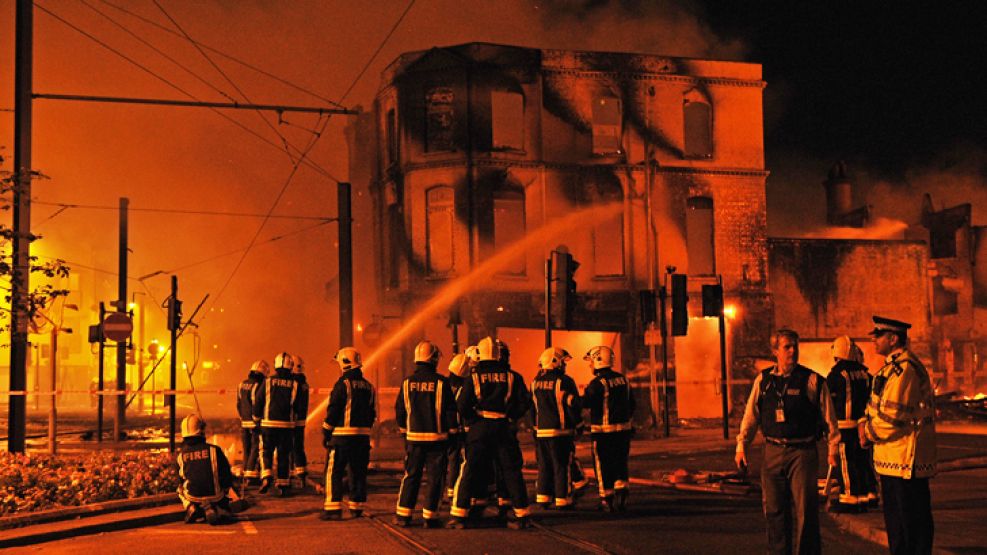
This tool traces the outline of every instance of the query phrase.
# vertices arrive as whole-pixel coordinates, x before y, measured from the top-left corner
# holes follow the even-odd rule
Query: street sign
[[[102,324],[104,335],[106,339],[118,342],[124,342],[130,337],[133,330],[133,323],[129,315],[125,313],[116,312],[112,312],[107,314]]]

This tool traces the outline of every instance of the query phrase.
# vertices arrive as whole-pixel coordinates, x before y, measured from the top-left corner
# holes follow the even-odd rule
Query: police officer
[[[860,447],[857,425],[858,420],[863,417],[870,391],[871,377],[863,363],[863,354],[858,345],[848,336],[839,336],[832,343],[832,354],[835,362],[826,379],[831,396],[841,436],[839,447],[840,468],[836,478],[840,488],[837,502],[830,507],[830,512],[865,512],[870,499],[876,500],[876,485],[869,451]]]
[[[256,402],[258,390],[264,386],[264,381],[269,371],[269,367],[266,361],[258,360],[253,363],[247,377],[239,386],[237,392],[237,409],[241,424],[241,437],[243,449],[243,478],[255,484],[260,477],[259,466],[260,419],[254,416],[254,406]]]
[[[337,352],[334,358],[342,370],[342,374],[335,384],[330,394],[326,417],[323,426],[323,444],[328,450],[325,486],[326,497],[320,519],[325,520],[338,520],[342,517],[343,478],[349,470],[349,499],[346,505],[353,517],[362,517],[367,495],[367,474],[370,452],[370,434],[376,418],[376,399],[374,386],[362,375],[362,356],[352,347],[344,347]]]
[[[496,458],[504,475],[504,480],[510,495],[516,519],[508,524],[513,528],[526,528],[530,526],[527,492],[521,470],[523,460],[515,429],[510,423],[521,417],[528,410],[526,388],[520,375],[505,368],[500,360],[499,345],[493,338],[487,337],[478,342],[479,363],[472,373],[469,382],[463,387],[458,403],[459,412],[470,427],[467,437],[466,458],[464,468],[456,484],[451,518],[446,526],[453,528],[463,528],[470,508],[470,490],[477,491],[485,485],[483,466],[491,458]]]
[[[298,383],[292,376],[294,361],[289,353],[281,352],[274,359],[275,374],[266,380],[263,388],[258,389],[257,402],[254,408],[254,416],[260,418],[261,432],[261,450],[262,456],[261,475],[262,483],[259,493],[265,493],[270,489],[275,451],[277,455],[277,478],[275,482],[277,494],[282,497],[287,496],[290,490],[290,461],[297,409]]]
[[[865,415],[858,424],[861,446],[873,445],[873,460],[876,471],[880,476],[885,520],[889,547],[892,554],[931,554],[933,542],[933,521],[929,485],[929,478],[935,475],[937,463],[934,394],[929,374],[921,362],[907,347],[907,331],[912,325],[901,321],[873,316],[874,328],[871,332],[877,354],[886,356],[885,364],[874,377],[870,398]]]
[[[448,441],[450,432],[455,433],[458,420],[454,396],[448,380],[436,372],[441,353],[435,345],[428,341],[422,341],[415,348],[415,373],[403,381],[396,400],[395,409],[396,419],[406,442],[405,473],[401,482],[396,509],[395,524],[409,527],[417,500],[424,469],[426,473],[427,489],[422,511],[426,528],[437,528],[441,526],[438,516],[447,462]]]
[[[457,410],[456,415],[457,421],[455,433],[450,432],[448,444],[448,469],[445,483],[447,487],[446,495],[449,499],[453,499],[454,491],[453,487],[459,476],[464,459],[464,452],[466,440],[466,430],[462,423]],[[470,363],[467,355],[461,353],[454,356],[448,366],[448,381],[455,401],[457,400],[470,370]]]
[[[625,510],[629,490],[628,461],[632,428],[632,419],[635,403],[628,379],[613,369],[615,355],[608,346],[597,346],[590,349],[583,358],[592,366],[594,377],[586,387],[583,398],[583,406],[590,411],[590,426],[599,492],[601,509],[609,512]]]
[[[792,330],[782,328],[771,335],[770,344],[777,364],[759,373],[754,380],[741,425],[735,457],[736,465],[744,472],[747,467],[746,451],[760,426],[765,439],[764,461],[761,471],[764,510],[767,526],[768,552],[778,554],[817,554],[821,552],[818,512],[818,456],[816,445],[821,430],[825,429],[828,442],[828,465],[835,468],[840,435],[831,398],[825,380],[818,374],[799,364],[798,334]]]
[[[298,388],[296,397],[295,422],[293,433],[292,450],[292,475],[300,480],[301,488],[305,489],[307,474],[307,457],[305,451],[305,427],[308,410],[310,389],[304,371],[304,360],[299,355],[293,355],[294,365],[292,376],[298,384]]]
[[[574,448],[573,444],[576,426],[581,418],[581,408],[578,390],[573,379],[565,374],[565,365],[572,357],[560,348],[550,347],[541,354],[538,362],[542,372],[532,383],[531,390],[535,412],[534,417],[538,470],[536,502],[547,508],[554,502],[555,509],[566,510],[573,508],[573,496],[571,471]]]
[[[206,443],[204,435],[205,424],[198,415],[193,414],[186,417],[181,423],[182,445],[177,460],[181,482],[178,489],[178,494],[185,510],[185,523],[190,524],[202,517],[212,526],[232,517],[227,493],[233,484],[233,478],[229,462],[222,449],[215,445]]]

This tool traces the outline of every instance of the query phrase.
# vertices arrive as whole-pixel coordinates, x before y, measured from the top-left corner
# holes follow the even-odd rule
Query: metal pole
[[[720,292],[721,296],[720,305],[720,309],[718,317],[721,376],[721,395],[723,422],[723,435],[724,439],[729,439],[728,406],[728,398],[726,358],[726,336],[725,325],[724,302],[722,296],[722,276],[720,282],[721,287]]]
[[[168,396],[169,412],[169,449],[171,453],[175,453],[176,413],[176,396],[174,392],[176,388],[177,360],[177,343],[178,323],[175,322],[170,325],[170,388],[173,392]],[[177,303],[178,287],[178,277],[173,275],[171,278],[171,292],[170,303]],[[173,311],[169,311],[169,316],[172,312]],[[177,311],[177,305],[174,310]]]
[[[142,301],[137,308],[140,314],[139,319],[140,330],[139,335],[137,356],[138,378],[138,383],[143,385],[144,381],[144,360],[145,338],[145,318],[144,314],[145,296],[144,292],[135,292],[135,296],[140,293]],[[138,400],[138,407],[139,413],[143,414],[144,408],[144,396],[142,391]]]
[[[49,447],[49,451],[52,455],[57,453],[57,442],[56,438],[57,418],[56,397],[55,393],[56,389],[56,378],[58,338],[60,330],[58,326],[52,323],[50,356],[51,400],[49,414],[48,441]]]
[[[338,264],[339,286],[339,335],[340,347],[353,345],[353,277],[352,254],[351,184],[349,183],[339,182],[337,188],[337,193],[339,259]]]
[[[119,200],[119,251],[117,313],[127,313],[128,236],[128,211],[129,199],[123,196]],[[127,340],[116,343],[117,351],[117,365],[116,388],[118,392],[127,390],[126,377]],[[125,424],[126,398],[125,394],[117,394],[116,399],[116,416],[114,424],[114,441],[119,441],[122,428]]]
[[[552,260],[552,253],[550,252],[548,257],[545,261],[545,318],[544,322],[545,334],[545,348],[551,347],[552,343],[551,289],[553,265]]]
[[[102,393],[104,389],[104,378],[105,340],[102,327],[106,312],[105,303],[101,301],[99,304],[99,350],[98,373],[98,384],[97,401],[98,405],[97,422],[97,441],[102,443],[103,433],[104,396]]]
[[[666,285],[664,284],[659,288],[660,320],[660,329],[662,340],[662,361],[663,379],[662,390],[663,394],[662,413],[662,417],[665,437],[670,437],[670,432],[668,402],[668,346],[667,311],[667,292]],[[653,386],[653,403],[657,403],[657,390]]]
[[[26,391],[26,362],[28,346],[28,320],[26,312],[26,297],[30,290],[29,280],[30,250],[30,210],[32,161],[31,157],[33,64],[33,4],[31,0],[17,0],[15,20],[15,117],[14,128],[15,140],[12,216],[13,234],[11,241],[12,268],[10,298],[11,307],[10,322],[10,366],[9,391]],[[10,395],[9,399],[8,448],[10,452],[24,452],[26,425],[26,395]]]

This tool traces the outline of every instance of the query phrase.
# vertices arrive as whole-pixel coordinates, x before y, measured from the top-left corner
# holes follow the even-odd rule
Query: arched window
[[[522,95],[516,92],[493,90],[491,94],[491,115],[492,149],[497,150],[524,150],[524,99]]]
[[[454,213],[454,192],[452,187],[446,186],[436,186],[426,190],[426,253],[428,276],[443,276],[452,272],[454,267],[454,246],[453,235],[455,218]]]
[[[606,155],[619,154],[621,150],[621,125],[622,121],[620,100],[612,96],[601,96],[593,101],[592,112],[593,153],[597,155]]]
[[[702,159],[711,158],[713,154],[712,133],[712,108],[706,99],[696,91],[692,91],[685,96],[683,107],[684,141],[684,157],[689,158],[697,158]]]
[[[523,189],[517,188],[501,188],[493,191],[493,225],[494,253],[500,253],[524,237],[525,233],[525,198]],[[499,273],[514,275],[524,275],[526,270],[525,259],[523,252],[502,267]]]
[[[713,200],[708,197],[692,197],[687,200],[686,232],[688,259],[688,273],[692,275],[715,275],[714,223]]]

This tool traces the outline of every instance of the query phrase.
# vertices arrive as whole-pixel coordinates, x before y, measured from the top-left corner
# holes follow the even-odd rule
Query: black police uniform
[[[243,477],[247,479],[256,479],[260,477],[259,466],[260,419],[254,417],[254,406],[256,402],[258,390],[263,387],[265,376],[259,371],[250,371],[247,378],[239,386],[237,392],[237,409],[241,424],[241,438],[243,450]]]
[[[290,461],[297,408],[296,404],[297,400],[298,384],[292,377],[290,370],[285,368],[277,368],[275,374],[265,380],[264,387],[258,389],[257,400],[254,409],[254,416],[260,418],[261,434],[260,450],[262,454],[261,477],[265,484],[261,489],[265,492],[271,478],[275,452],[277,453],[277,476],[275,484],[283,492],[290,488]]]
[[[590,425],[600,498],[604,508],[622,510],[628,494],[629,481],[628,462],[632,425],[631,419],[635,408],[635,403],[629,383],[626,377],[610,368],[594,369],[594,378],[586,387],[583,398],[583,405],[590,410]]]
[[[230,508],[227,493],[234,482],[229,462],[222,449],[215,445],[207,443],[202,436],[184,437],[181,450],[177,457],[181,482],[178,491],[179,496],[187,513],[186,522],[192,522],[200,514],[211,524],[217,524],[218,517],[229,515]]]
[[[295,419],[292,444],[292,475],[300,479],[302,488],[305,488],[305,478],[307,474],[307,457],[305,451],[305,427],[309,403],[310,389],[304,374],[293,374],[293,378],[298,382],[296,401]]]
[[[367,498],[367,474],[370,452],[370,435],[376,416],[376,398],[374,386],[365,379],[360,368],[354,368],[343,372],[331,391],[325,420],[323,424],[324,444],[329,450],[325,475],[326,496],[324,506],[324,516],[334,516],[340,514],[343,504],[343,479],[348,471],[349,485],[349,499],[346,505],[354,516],[361,515]]]
[[[396,420],[406,441],[405,473],[401,482],[396,510],[397,516],[406,522],[412,516],[417,500],[424,469],[426,473],[427,487],[422,514],[427,523],[436,520],[441,499],[447,463],[448,434],[455,433],[458,420],[454,397],[447,379],[437,373],[434,363],[419,362],[413,375],[404,380],[395,403]]]
[[[859,510],[878,500],[877,494],[876,479],[869,449],[865,449],[860,446],[858,430],[858,420],[864,417],[871,386],[871,377],[864,365],[853,360],[839,360],[832,368],[826,379],[838,423],[841,439],[839,446],[840,458],[840,467],[837,478],[840,488],[838,502],[831,508],[836,511],[850,511]]]
[[[510,370],[499,361],[480,361],[462,390],[457,404],[461,415],[469,427],[467,435],[466,458],[462,472],[456,484],[453,504],[451,511],[455,523],[469,514],[471,492],[481,491],[487,484],[484,467],[488,464],[490,459],[495,458],[503,474],[506,487],[509,492],[515,516],[525,524],[530,513],[527,493],[521,471],[523,461],[520,448],[512,421],[517,421],[528,409],[527,390],[520,375]]]
[[[573,379],[565,374],[561,368],[544,372],[532,382],[531,391],[535,412],[534,416],[538,469],[536,502],[543,504],[553,503],[558,508],[571,507],[573,502],[572,477],[571,473],[574,445],[575,429],[579,421],[581,408],[578,390]]]

